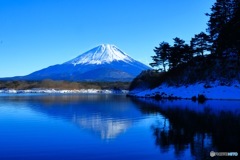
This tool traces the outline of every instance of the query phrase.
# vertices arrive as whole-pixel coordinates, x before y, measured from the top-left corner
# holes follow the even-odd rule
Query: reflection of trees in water
[[[188,145],[191,141],[191,136],[187,133],[182,129],[176,129],[171,126],[172,125],[164,127],[163,127],[155,125],[156,126],[152,125],[154,126],[152,127],[154,135],[156,139],[155,140],[157,145],[161,146],[161,150],[164,151],[168,150],[173,143],[174,145],[176,155],[180,155],[182,151],[184,151],[188,146]]]
[[[190,151],[193,156],[197,159],[208,159],[212,158],[209,155],[210,151],[227,152],[236,152],[240,153],[240,115],[229,112],[222,111],[215,115],[209,108],[205,108],[204,112],[197,112],[193,110],[187,109],[182,106],[172,107],[161,106],[150,103],[137,100],[133,100],[139,107],[142,112],[147,114],[158,113],[162,114],[166,119],[161,123],[156,123],[152,125],[153,134],[155,138],[156,145],[160,146],[161,151],[164,152],[168,151],[170,147],[174,147],[174,150],[177,157],[179,157],[186,149],[190,147]],[[214,158],[220,158],[219,156]]]

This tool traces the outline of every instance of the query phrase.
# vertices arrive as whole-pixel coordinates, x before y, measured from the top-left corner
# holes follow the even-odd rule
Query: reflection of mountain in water
[[[136,110],[134,103],[127,99],[123,96],[117,96],[105,95],[101,96],[97,95],[81,95],[53,96],[45,96],[7,97],[12,101],[24,101],[29,102],[31,109],[55,118],[59,119],[63,119],[74,123],[81,128],[85,129],[99,136],[103,139],[107,139],[114,138],[126,130],[142,115],[140,111]]]
[[[92,130],[93,131],[98,134],[100,133],[101,138],[104,139],[109,139],[114,138],[118,135],[123,132],[132,125],[132,121],[130,120],[123,120],[119,119],[111,118],[104,119],[104,118],[98,115],[94,115],[96,116],[86,117],[75,117],[73,118],[73,122],[78,124],[80,127]]]

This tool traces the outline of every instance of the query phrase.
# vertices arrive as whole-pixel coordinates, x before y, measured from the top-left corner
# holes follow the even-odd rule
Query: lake
[[[134,99],[119,95],[53,95],[21,94],[6,95],[2,94],[0,97],[0,159],[7,160],[13,159],[22,160],[46,160],[50,159],[65,160],[103,160],[132,159],[143,160],[172,159],[211,159],[210,152],[240,152],[240,101],[208,101],[203,104],[186,100],[166,101],[157,101],[150,99]]]

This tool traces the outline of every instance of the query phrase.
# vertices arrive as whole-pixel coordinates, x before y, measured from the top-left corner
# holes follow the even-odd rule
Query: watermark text
[[[220,156],[238,156],[238,152],[217,152],[211,151],[210,154],[211,157]]]

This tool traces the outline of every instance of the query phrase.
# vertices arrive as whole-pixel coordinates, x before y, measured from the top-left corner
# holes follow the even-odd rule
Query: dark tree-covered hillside
[[[154,71],[144,72],[134,79],[130,87],[132,89],[136,86],[141,86],[141,82],[146,86],[146,82],[151,83],[149,86],[156,87],[162,83],[165,82],[172,85],[177,85],[201,82],[209,83],[215,81],[220,81],[221,85],[228,85],[232,82],[236,81],[240,81],[240,0],[218,0],[211,6],[211,13],[205,14],[210,17],[206,28],[207,33],[201,32],[195,35],[191,39],[190,44],[186,44],[184,40],[176,37],[172,46],[167,42],[163,42],[157,47],[154,50],[156,54],[152,58],[153,62],[149,65],[155,66],[156,70]]]

